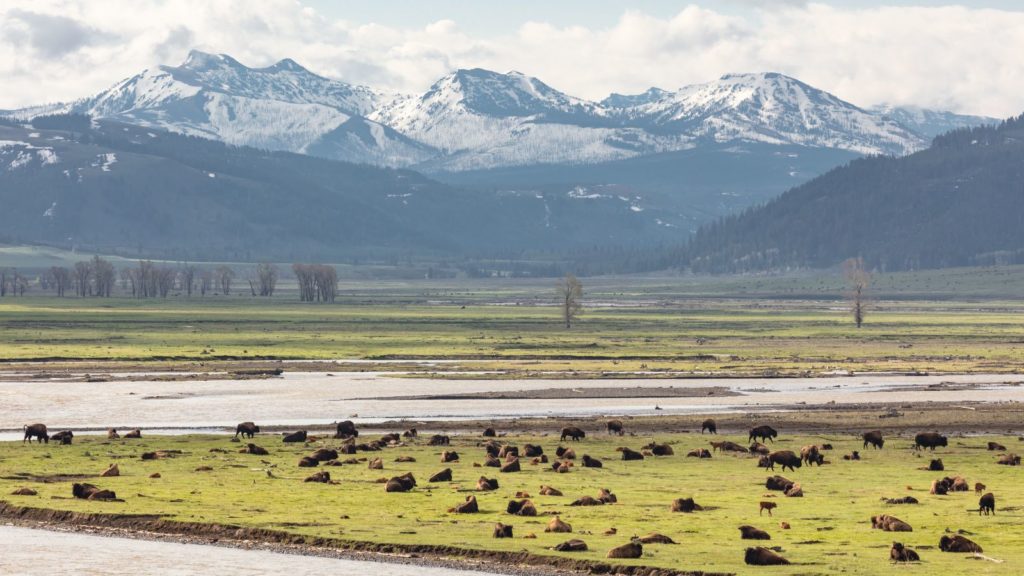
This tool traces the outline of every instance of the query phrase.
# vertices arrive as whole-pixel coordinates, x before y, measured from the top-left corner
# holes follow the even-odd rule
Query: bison
[[[495,490],[499,488],[499,484],[497,479],[489,479],[485,477],[481,476],[478,480],[477,485],[477,490],[482,491],[491,491]]]
[[[538,445],[526,444],[523,447],[523,455],[528,458],[541,457],[544,453],[542,447]]]
[[[355,425],[352,421],[346,420],[348,421],[339,422],[336,427],[336,431],[335,438],[354,438],[359,436],[359,433]]]
[[[871,519],[873,529],[880,529],[884,531],[905,532],[911,532],[912,528],[909,524],[895,517],[887,515],[880,515],[876,516],[872,516]]]
[[[749,448],[749,452],[753,454],[757,454],[766,455],[770,453],[770,448],[763,444],[759,442],[753,442]]]
[[[589,550],[586,544],[583,540],[577,539],[570,539],[570,540],[557,544],[554,548],[555,551],[564,552],[580,552]]]
[[[916,562],[920,561],[920,558],[916,551],[905,547],[902,543],[896,542],[894,540],[890,552],[890,559],[894,562]]]
[[[141,430],[134,429],[124,434],[122,438],[129,439],[142,439]]]
[[[644,456],[640,453],[627,447],[619,447],[615,450],[622,453],[622,460],[626,461],[643,460]]]
[[[929,464],[928,469],[930,471],[944,471],[944,465],[942,459],[932,459]]]
[[[774,438],[778,436],[777,431],[771,427],[766,425],[762,425],[751,429],[749,432],[749,436],[748,441],[752,441],[756,438],[759,438],[762,442],[766,441],[770,441],[774,442]]]
[[[415,428],[410,428],[402,433],[402,436],[406,438],[414,438],[418,437],[418,430]]]
[[[545,485],[541,485],[539,495],[550,496],[563,496],[563,493],[559,490],[552,487]]]
[[[309,483],[331,483],[331,477],[329,472],[325,471],[321,471],[313,474],[304,479],[304,482]]]
[[[766,531],[747,525],[738,527],[741,533],[741,539],[762,540],[770,540],[770,536]]]
[[[620,436],[624,435],[625,432],[623,424],[621,420],[611,420],[606,423],[608,434],[616,434]]]
[[[703,510],[703,507],[698,504],[691,498],[680,498],[674,500],[670,508],[671,512],[678,512],[689,513]]]
[[[446,435],[433,435],[428,442],[428,446],[439,446],[443,445],[445,446],[450,445],[450,437]]]
[[[797,456],[794,452],[786,450],[788,451],[779,451],[773,452],[768,455],[769,462],[768,469],[774,470],[774,465],[779,464],[782,468],[783,472],[788,467],[790,470],[795,472],[795,468],[800,468],[802,464],[801,458]]]
[[[574,441],[578,441],[584,439],[586,435],[585,431],[577,427],[564,427],[561,432],[560,441],[564,441],[568,438],[570,438]]]
[[[298,467],[315,467],[319,466],[319,461],[316,459],[309,456],[303,456],[298,463]]]
[[[578,507],[581,506],[597,506],[604,505],[606,502],[600,499],[589,496],[582,496],[568,505],[570,506]]]
[[[306,442],[307,438],[307,432],[304,430],[300,430],[293,433],[284,434],[282,440],[285,443],[302,443]]]
[[[1006,447],[1003,445],[992,441],[987,442],[987,449],[991,451],[1006,451]]]
[[[72,493],[75,498],[90,500],[117,500],[116,494],[112,491],[99,488],[91,484],[81,483],[73,483]]]
[[[493,428],[485,428],[482,434],[483,437],[496,437],[497,435],[496,430]]]
[[[983,513],[995,515],[995,496],[991,493],[987,493],[981,497],[979,501],[979,516]]]
[[[979,545],[967,538],[958,534],[952,535],[944,535],[940,538],[939,545],[939,549],[944,552],[957,553],[982,553],[983,549]]]
[[[449,512],[458,514],[471,513],[476,513],[480,511],[475,496],[470,495],[467,496],[465,501],[450,509]]]
[[[265,456],[270,454],[266,449],[256,445],[252,443],[248,443],[246,447],[240,450],[240,452],[252,455],[258,455]]]
[[[702,422],[701,434],[704,434],[705,431],[712,434],[717,434],[717,425],[714,419],[707,419]]]
[[[818,446],[814,445],[808,445],[801,448],[801,461],[809,465],[817,464],[820,466],[824,459],[823,455],[820,454]]]
[[[576,454],[573,448],[567,448],[559,446],[556,450],[556,457],[567,460],[576,460]]]
[[[652,454],[655,456],[669,456],[674,455],[674,451],[671,445],[665,444],[658,444],[653,442],[645,448],[651,449]]]
[[[494,538],[513,538],[513,527],[510,525],[506,525],[501,523],[497,523],[494,527],[492,533]]]
[[[600,460],[593,458],[586,454],[582,455],[582,466],[585,467],[598,468],[602,468],[603,464]]]
[[[1015,466],[1019,466],[1021,463],[1021,457],[1017,455],[1013,454],[1004,454],[998,458],[996,463],[1000,465]]]
[[[611,549],[607,553],[606,557],[619,559],[624,558],[640,558],[643,554],[643,546],[637,541],[632,541],[628,543]]]
[[[710,443],[715,451],[729,451],[742,453],[746,453],[749,451],[744,447],[730,441],[725,441],[717,442],[711,441]]]
[[[441,462],[444,463],[455,462],[459,460],[459,454],[455,451],[443,451],[441,457]]]
[[[923,448],[927,448],[934,451],[936,447],[944,447],[948,446],[948,441],[947,437],[934,432],[926,432],[922,433],[918,433],[915,437],[915,450],[919,450]]]
[[[863,433],[863,448],[866,448],[870,445],[877,449],[882,449],[885,441],[880,430],[876,430]]]
[[[385,491],[389,493],[394,492],[408,492],[417,485],[416,480],[411,472],[403,475],[390,478],[385,485]]]
[[[72,431],[66,430],[54,434],[49,438],[61,445],[68,445],[72,444],[73,439],[74,435]]]
[[[914,504],[918,504],[919,502],[917,499],[911,496],[906,496],[898,498],[881,498],[886,504],[893,505]]]
[[[563,521],[557,515],[548,522],[544,532],[555,533],[571,533],[573,529],[571,525]]]
[[[710,451],[704,448],[698,448],[700,449],[695,449],[687,453],[687,457],[694,457],[702,459],[709,459],[713,457]]]
[[[504,473],[521,472],[521,467],[520,462],[518,458],[513,458],[512,460],[507,462],[500,467],[499,471]]]
[[[745,549],[744,560],[747,565],[765,566],[774,565],[788,565],[791,563],[782,556],[767,548],[761,547],[753,547]]]
[[[778,506],[777,503],[769,501],[759,501],[759,516],[761,516],[766,509],[771,517],[772,515],[772,511]]]
[[[794,485],[794,482],[782,476],[775,475],[771,477],[767,478],[765,485],[768,490],[787,491]]]
[[[677,544],[672,538],[662,534],[652,532],[644,536],[634,539],[642,544]]]
[[[24,425],[23,428],[24,436],[23,443],[27,440],[31,444],[32,438],[36,438],[37,442],[48,443],[49,441],[49,435],[45,424],[38,423],[30,425]]]
[[[336,450],[325,448],[320,448],[311,454],[310,457],[320,462],[324,462],[332,460],[336,460],[339,456],[338,452]]]
[[[244,422],[237,425],[236,428],[235,437],[241,436],[244,437],[253,438],[255,434],[260,432],[260,428],[252,422]]]
[[[519,500],[510,500],[505,511],[509,514],[528,517],[533,517],[537,516],[537,509],[531,500],[527,499]]]

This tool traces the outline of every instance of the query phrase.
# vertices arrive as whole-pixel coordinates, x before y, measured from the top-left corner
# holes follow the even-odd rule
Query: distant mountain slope
[[[985,125],[999,124],[1000,120],[992,117],[956,114],[951,112],[941,111],[909,106],[900,107],[884,105],[871,108],[872,112],[879,114],[928,138],[932,138],[955,129],[968,128]]]
[[[675,241],[680,235],[658,224],[660,213],[654,208],[635,210],[632,201],[598,202],[570,189],[543,194],[508,191],[486,192],[449,187],[410,171],[382,169],[293,154],[227,146],[218,142],[108,121],[91,122],[80,116],[41,117],[30,126],[0,122],[0,233],[7,242],[26,242],[182,259],[334,259],[354,257],[455,257],[540,251],[563,254],[579,247],[641,245]]]
[[[1024,115],[996,126],[962,129],[937,137],[931,148],[903,158],[870,158],[856,160],[790,191],[764,206],[704,227],[689,244],[688,261],[695,270],[720,272],[795,267],[828,267],[850,257],[863,256],[871,266],[889,270],[927,268],[999,262],[1024,262]]]

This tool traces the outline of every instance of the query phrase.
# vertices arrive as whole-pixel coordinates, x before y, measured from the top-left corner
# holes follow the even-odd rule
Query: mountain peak
[[[200,71],[224,67],[245,68],[242,64],[230,56],[225,54],[214,54],[201,51],[196,49],[192,49],[185,60],[180,67],[187,70]]]
[[[611,108],[625,108],[647,104],[662,99],[672,93],[657,87],[652,87],[647,90],[639,94],[628,94],[612,93],[600,102],[601,105]]]
[[[311,73],[310,71],[290,58],[285,58],[266,68],[266,70],[273,71],[285,71],[307,73]]]

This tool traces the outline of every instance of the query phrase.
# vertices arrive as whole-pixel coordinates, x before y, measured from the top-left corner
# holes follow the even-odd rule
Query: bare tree
[[[198,280],[198,286],[201,296],[205,296],[211,288],[213,284],[213,272],[207,268],[200,269]]]
[[[75,264],[73,272],[73,278],[76,294],[80,297],[87,297],[92,295],[92,267],[89,262],[81,261]]]
[[[185,263],[180,268],[178,275],[179,277],[180,289],[184,291],[188,297],[191,297],[197,273],[197,268],[193,265]]]
[[[130,290],[132,297],[137,297],[136,270],[126,268],[122,268],[119,275],[122,283],[122,289],[125,293]]]
[[[298,282],[301,301],[306,302],[334,302],[337,289],[337,270],[332,266],[320,264],[307,264],[295,263],[292,268]]]
[[[250,287],[254,295],[269,297],[273,295],[278,277],[277,267],[269,263],[260,263],[255,270],[255,278],[250,278]]]
[[[222,294],[226,295],[230,295],[232,281],[235,277],[235,273],[228,265],[220,265],[215,271],[216,281]]]
[[[866,294],[869,287],[871,278],[861,257],[847,259],[843,264],[844,272],[850,290],[849,295],[851,306],[851,310],[857,329],[863,325],[866,309]]]
[[[116,280],[116,271],[114,266],[108,261],[95,255],[90,265],[94,288],[94,295],[101,297],[110,297],[114,285]]]
[[[582,284],[573,274],[569,273],[563,279],[559,281],[557,288],[557,294],[559,298],[563,318],[567,329],[571,328],[572,324],[582,312]]]
[[[67,288],[71,286],[71,272],[68,268],[55,266],[50,268],[47,274],[49,281],[55,289],[58,297],[63,297]]]

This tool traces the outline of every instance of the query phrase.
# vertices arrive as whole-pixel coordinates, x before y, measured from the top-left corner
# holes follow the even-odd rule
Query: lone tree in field
[[[582,283],[571,273],[566,275],[564,279],[560,280],[557,287],[557,293],[560,300],[560,305],[566,329],[571,328],[572,324],[582,312]]]
[[[857,328],[861,327],[864,321],[866,302],[866,293],[870,283],[870,274],[865,267],[864,260],[860,257],[848,259],[844,263],[844,270],[850,291],[849,296],[851,303],[851,310]]]

